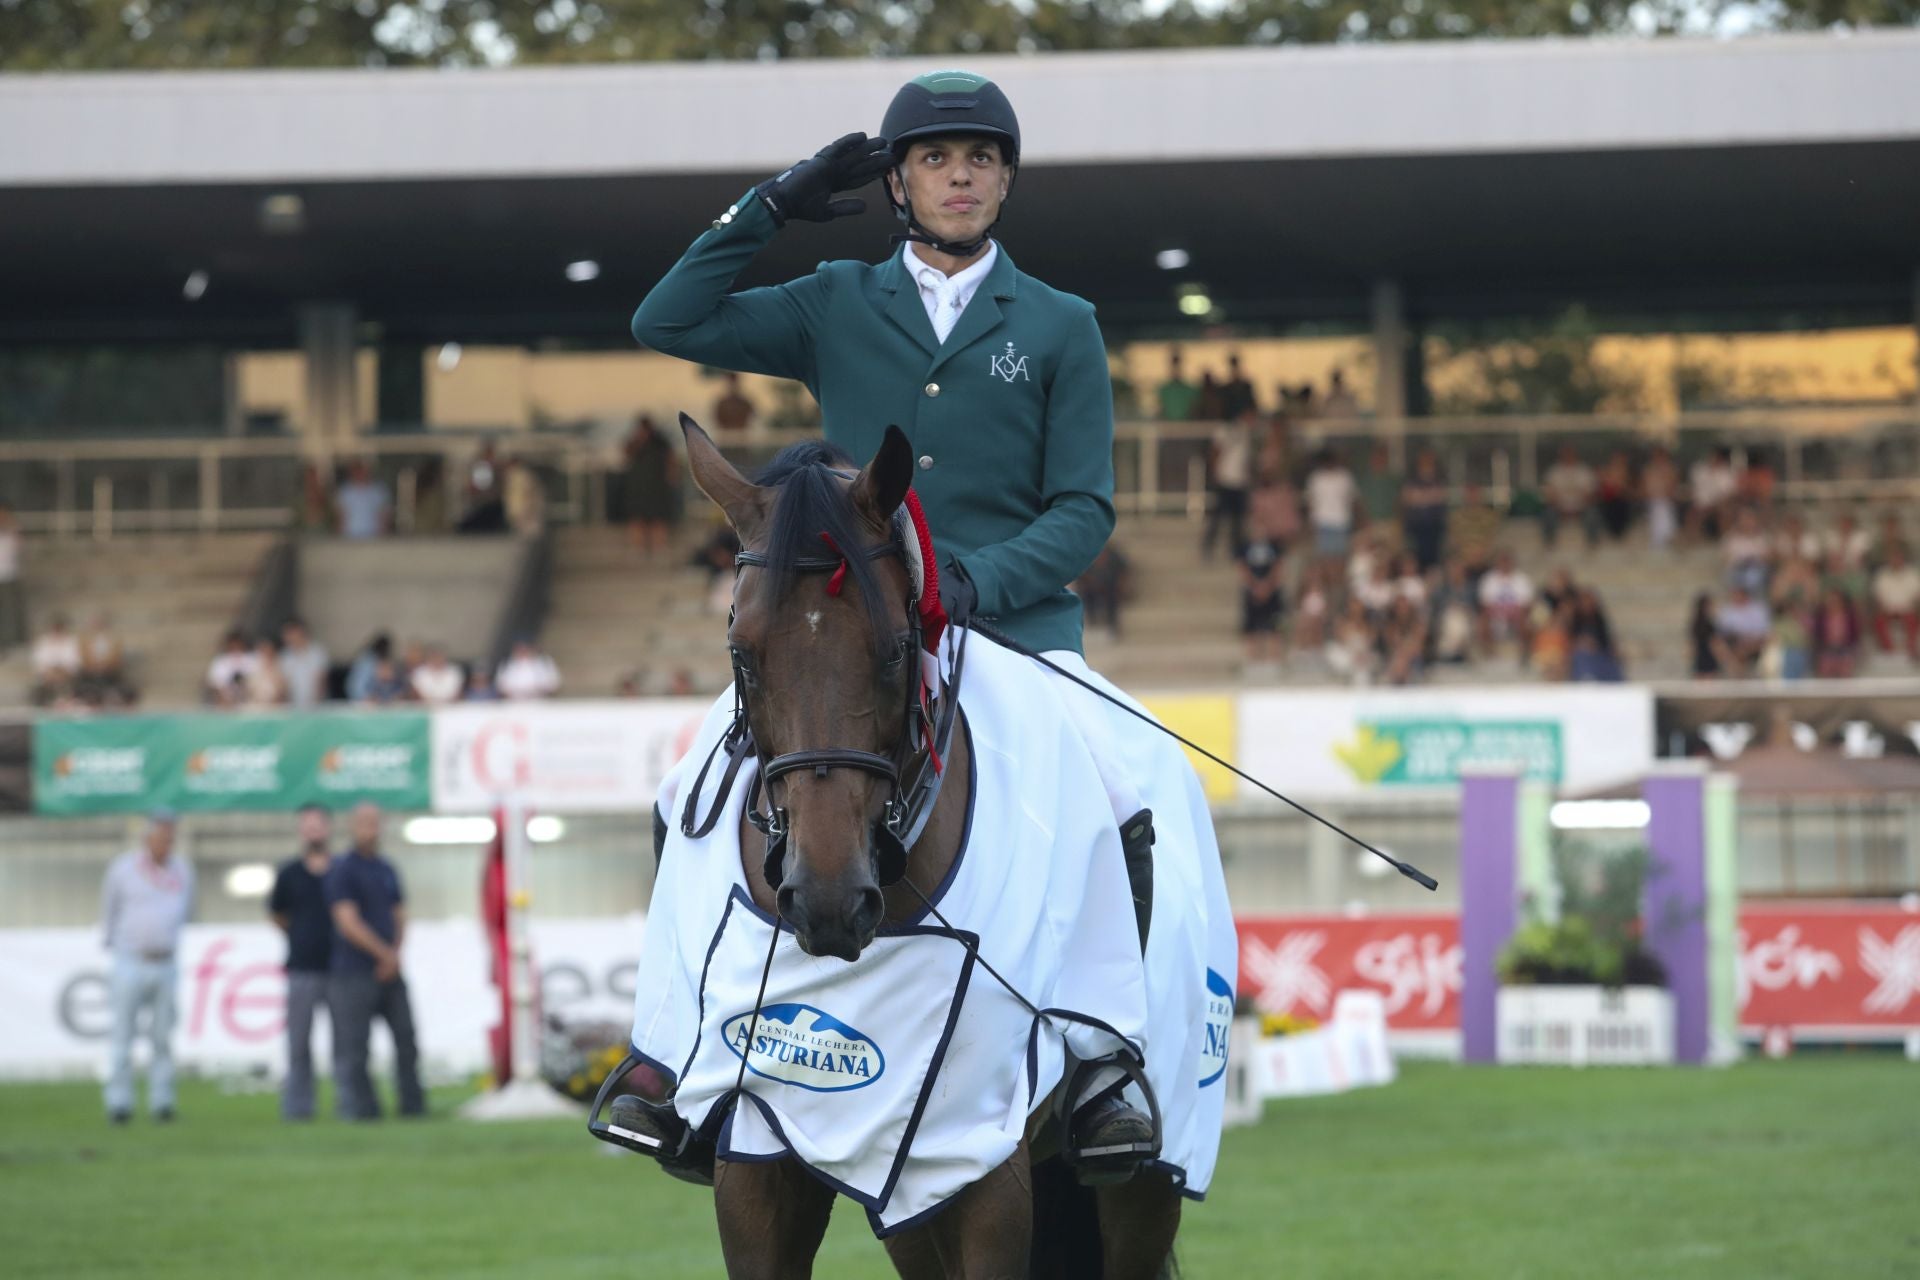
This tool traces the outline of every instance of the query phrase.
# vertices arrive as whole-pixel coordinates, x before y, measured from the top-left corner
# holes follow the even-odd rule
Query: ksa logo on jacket
[[[868,1086],[882,1075],[885,1065],[883,1052],[870,1037],[815,1007],[798,1003],[768,1005],[760,1010],[757,1021],[751,1011],[731,1017],[722,1027],[722,1037],[729,1050],[745,1060],[748,1070],[759,1076],[819,1092],[843,1091]]]

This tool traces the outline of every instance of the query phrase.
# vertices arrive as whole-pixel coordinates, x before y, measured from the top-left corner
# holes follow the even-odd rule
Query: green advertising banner
[[[1363,721],[1353,742],[1335,748],[1340,759],[1362,780],[1383,785],[1429,786],[1458,783],[1462,766],[1497,764],[1517,765],[1528,780],[1558,784],[1565,774],[1560,724],[1550,721],[1430,719],[1371,719]]]
[[[366,798],[391,809],[424,810],[430,807],[428,716],[413,712],[337,712],[294,715],[214,714],[42,720],[33,727],[33,794],[35,811],[56,816],[139,811],[162,805],[182,811],[255,810],[288,811],[310,802],[337,808]]]

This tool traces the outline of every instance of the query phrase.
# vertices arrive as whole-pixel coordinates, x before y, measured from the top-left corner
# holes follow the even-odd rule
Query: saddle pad
[[[1119,838],[1095,767],[1050,678],[1032,664],[975,637],[970,641],[964,699],[973,769],[962,849],[944,885],[925,887],[953,928],[928,917],[887,929],[856,962],[806,956],[782,929],[757,1023],[751,1015],[773,928],[745,889],[737,827],[754,766],[744,766],[709,837],[694,840],[672,825],[662,854],[636,981],[634,1048],[675,1082],[675,1107],[694,1126],[725,1115],[721,1153],[735,1159],[791,1157],[867,1208],[875,1234],[891,1234],[934,1211],[1013,1154],[1030,1115],[1061,1082],[1068,1049],[1081,1059],[1146,1051],[1146,987]],[[700,761],[726,727],[730,698],[710,716],[692,750],[662,788],[661,811],[675,815]],[[970,958],[971,947],[1046,1016],[1039,1020]]]

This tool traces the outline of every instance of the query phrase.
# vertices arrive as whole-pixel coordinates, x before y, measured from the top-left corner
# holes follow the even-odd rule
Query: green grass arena
[[[1408,1064],[1396,1085],[1341,1096],[1269,1103],[1261,1125],[1228,1132],[1212,1196],[1189,1208],[1178,1252],[1191,1280],[1237,1277],[1920,1277],[1920,1067],[1888,1052],[1814,1054],[1717,1070],[1551,1070]],[[590,1139],[578,1123],[469,1124],[451,1117],[457,1094],[436,1093],[434,1118],[406,1123],[282,1125],[270,1093],[229,1094],[205,1082],[185,1087],[177,1124],[109,1129],[90,1084],[0,1086],[0,1256],[5,1276],[722,1277],[708,1195]],[[838,1212],[815,1274],[849,1280],[892,1275],[858,1211]]]

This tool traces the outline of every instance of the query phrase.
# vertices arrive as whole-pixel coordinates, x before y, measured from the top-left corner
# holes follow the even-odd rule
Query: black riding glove
[[[978,602],[977,590],[971,579],[957,561],[949,561],[940,571],[940,595],[942,607],[951,625],[964,628],[970,624]]]
[[[832,198],[835,192],[856,190],[869,184],[891,166],[891,147],[884,138],[870,138],[860,131],[846,135],[755,188],[777,225],[783,226],[791,219],[821,222],[866,211],[866,202],[858,197]]]

